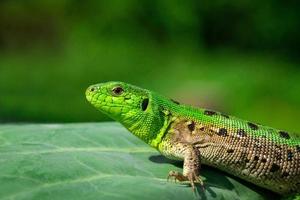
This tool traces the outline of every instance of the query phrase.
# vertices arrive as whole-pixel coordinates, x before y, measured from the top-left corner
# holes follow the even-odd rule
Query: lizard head
[[[159,110],[159,105],[155,101],[152,92],[126,83],[120,82],[107,82],[91,85],[86,91],[86,97],[89,102],[97,109],[111,118],[119,122],[125,126],[128,130],[142,139],[147,142],[155,137],[155,136],[163,125],[164,120]]]

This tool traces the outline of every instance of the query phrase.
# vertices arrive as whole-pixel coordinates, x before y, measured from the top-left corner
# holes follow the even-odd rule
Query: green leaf
[[[206,186],[205,193],[199,188],[194,194],[188,183],[181,183],[167,182],[166,177],[170,170],[182,171],[182,163],[169,160],[163,157],[154,149],[145,144],[117,123],[80,123],[82,124],[18,125],[0,125],[0,200],[18,199],[39,200],[55,199],[71,200],[82,199],[86,200],[93,199],[261,199],[271,194],[252,185],[236,179],[217,170],[207,167],[202,167],[201,174]]]

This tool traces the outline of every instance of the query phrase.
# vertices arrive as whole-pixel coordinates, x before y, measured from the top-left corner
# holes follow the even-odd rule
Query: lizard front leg
[[[164,155],[169,158],[173,159],[182,160],[184,161],[183,168],[183,173],[182,173],[175,171],[170,171],[168,175],[168,179],[173,176],[175,180],[182,181],[189,181],[191,185],[193,190],[195,190],[195,183],[199,183],[203,188],[203,183],[200,177],[199,176],[199,171],[201,163],[200,162],[200,153],[198,149],[191,144],[179,142],[172,143],[168,140],[163,140],[161,144],[159,145],[159,149],[163,155]]]

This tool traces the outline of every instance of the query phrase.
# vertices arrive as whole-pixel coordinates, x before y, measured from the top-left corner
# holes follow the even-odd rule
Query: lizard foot
[[[183,181],[189,181],[192,187],[192,189],[195,193],[195,183],[199,183],[201,185],[202,189],[203,190],[204,190],[204,186],[203,182],[199,176],[195,174],[197,173],[193,172],[190,172],[186,174],[188,175],[183,175],[182,173],[175,171],[170,171],[168,175],[167,180],[169,180],[169,179],[174,177],[175,183],[177,179],[178,181],[182,182]]]

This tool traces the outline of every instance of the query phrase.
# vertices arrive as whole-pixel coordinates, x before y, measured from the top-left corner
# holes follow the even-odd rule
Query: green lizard
[[[217,112],[205,109],[196,108],[189,106],[180,104],[173,100],[164,97],[154,92],[121,82],[108,82],[90,86],[86,91],[86,98],[96,108],[122,124],[132,133],[159,151],[165,156],[169,158],[184,161],[183,168],[183,173],[175,171],[170,171],[168,176],[180,181],[189,181],[194,190],[195,183],[203,184],[199,175],[200,164],[212,166],[260,186],[268,189],[280,194],[298,194],[300,191],[300,139],[294,137],[287,132],[249,122]]]

